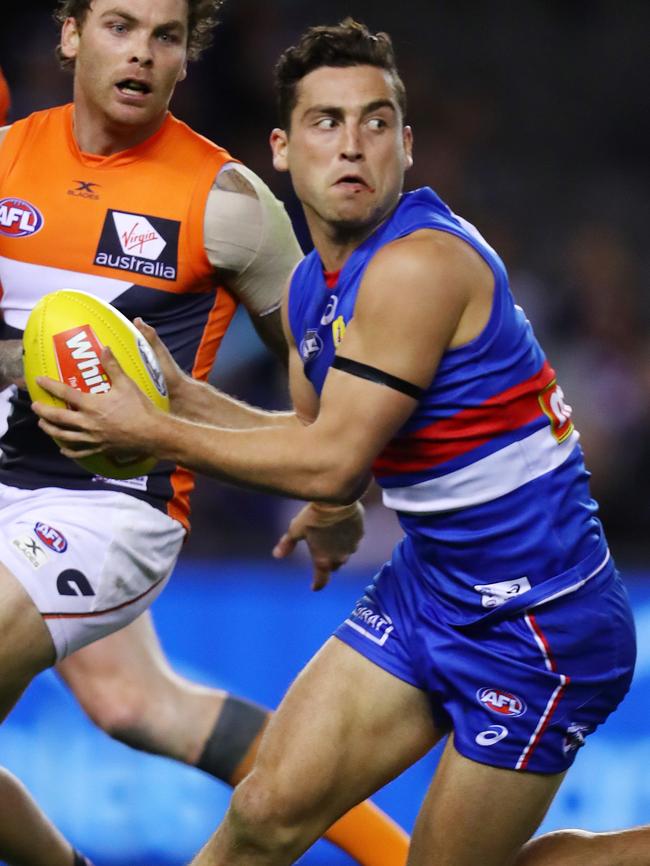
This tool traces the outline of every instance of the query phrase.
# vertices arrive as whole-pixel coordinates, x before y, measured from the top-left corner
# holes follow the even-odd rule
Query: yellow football
[[[101,394],[110,390],[111,382],[100,361],[101,348],[108,345],[124,371],[158,408],[169,411],[169,402],[165,381],[154,353],[146,340],[125,316],[109,304],[86,292],[64,289],[47,294],[38,301],[29,316],[23,336],[24,372],[27,388],[32,399],[58,406],[63,403],[38,386],[36,378],[42,375],[64,382],[80,391]],[[125,479],[147,475],[157,463],[156,459],[139,455],[114,457],[103,454],[79,459],[78,463],[91,473],[115,479]]]

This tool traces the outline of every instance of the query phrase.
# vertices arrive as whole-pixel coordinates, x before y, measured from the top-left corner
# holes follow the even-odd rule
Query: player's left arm
[[[286,366],[287,346],[283,331],[280,307],[284,288],[294,267],[302,255],[284,207],[257,175],[238,163],[228,163],[219,172],[208,194],[204,214],[204,245],[207,257],[215,270],[215,277],[245,308],[257,332],[265,344]],[[167,383],[172,412],[190,420],[238,429],[271,424],[283,425],[292,422],[292,413],[283,412],[270,413],[255,409],[184,373],[175,363],[153,331],[139,326],[158,354]]]
[[[111,358],[106,359],[114,386],[110,393],[92,401],[77,392],[60,394],[80,413],[38,406],[44,429],[72,449],[81,442],[94,443],[90,453],[111,448],[144,450],[196,470],[252,487],[304,499],[339,503],[352,502],[365,489],[373,460],[414,411],[418,398],[393,385],[400,382],[422,389],[430,385],[444,350],[475,338],[489,318],[493,280],[489,268],[467,244],[449,234],[423,230],[384,247],[370,264],[359,291],[354,319],[350,322],[338,355],[380,372],[380,381],[371,381],[349,370],[330,369],[321,397],[320,413],[312,425],[228,431],[163,415],[142,399]]]

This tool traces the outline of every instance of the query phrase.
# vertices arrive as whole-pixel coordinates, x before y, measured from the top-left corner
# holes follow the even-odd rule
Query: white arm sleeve
[[[279,307],[284,289],[292,271],[302,254],[284,207],[255,173],[237,163],[229,163],[221,169],[208,195],[204,223],[204,242],[208,259],[215,268],[227,272],[227,286],[253,315],[266,315]]]

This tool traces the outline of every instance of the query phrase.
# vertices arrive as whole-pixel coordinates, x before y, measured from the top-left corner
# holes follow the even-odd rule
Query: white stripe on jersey
[[[24,330],[28,317],[37,301],[46,294],[55,290],[70,289],[85,291],[94,295],[109,303],[132,286],[133,282],[18,261],[0,255],[0,283],[3,287],[2,312],[5,322],[13,328]]]
[[[408,486],[383,489],[383,504],[395,510],[413,513],[434,513],[468,507],[491,501],[512,491],[562,465],[568,458],[578,442],[579,435],[575,429],[568,438],[560,443],[554,438],[549,427],[545,427],[527,437],[511,444],[461,469]]]

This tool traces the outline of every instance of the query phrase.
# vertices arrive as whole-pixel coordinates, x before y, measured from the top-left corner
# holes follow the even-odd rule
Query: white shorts
[[[108,491],[78,491],[55,488],[26,490],[0,484],[0,559],[22,585],[42,614],[54,642],[58,661],[78,649],[126,625],[143,612],[160,593],[170,576],[180,551],[185,532],[181,524],[150,505],[124,493]]]

